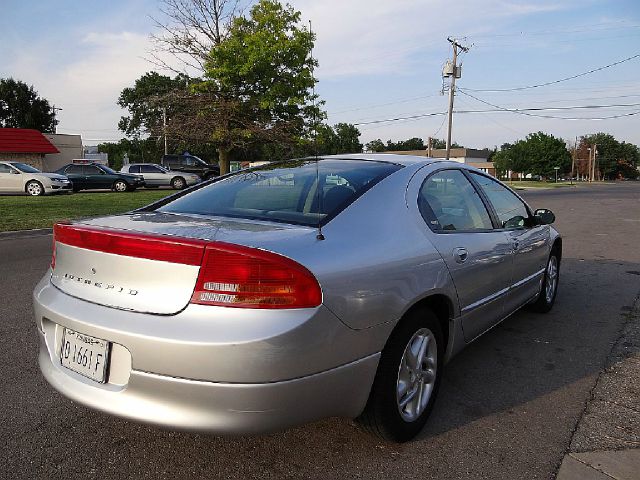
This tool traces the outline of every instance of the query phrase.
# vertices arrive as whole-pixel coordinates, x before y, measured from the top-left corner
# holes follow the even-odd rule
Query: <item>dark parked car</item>
[[[204,180],[220,175],[220,169],[218,164],[209,164],[198,157],[188,154],[182,154],[180,155],[163,155],[161,162],[162,166],[170,170],[195,174]]]
[[[110,189],[117,192],[132,191],[139,187],[144,186],[144,179],[140,176],[123,173],[119,173],[103,165],[97,164],[68,164],[55,172],[67,176],[73,184],[73,190],[76,191],[90,189]]]

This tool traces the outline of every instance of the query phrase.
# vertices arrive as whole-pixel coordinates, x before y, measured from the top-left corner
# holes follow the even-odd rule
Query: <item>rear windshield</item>
[[[313,226],[326,223],[377,183],[402,167],[392,163],[357,160],[327,159],[314,160],[305,159],[265,165],[221,179],[178,198],[158,208],[162,212],[195,214],[265,220]]]

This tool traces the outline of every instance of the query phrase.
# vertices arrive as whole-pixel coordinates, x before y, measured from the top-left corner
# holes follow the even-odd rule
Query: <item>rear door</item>
[[[512,265],[511,246],[503,231],[496,230],[485,201],[471,182],[460,169],[449,168],[434,172],[425,179],[419,192],[418,204],[420,212],[431,231],[430,239],[446,263],[456,288],[462,318],[465,340],[470,341],[502,319],[505,313],[505,295],[510,285]]]
[[[513,271],[510,289],[506,299],[505,307],[509,313],[515,310],[537,295],[540,289],[548,255],[550,238],[550,230],[548,225],[537,225],[527,205],[514,193],[494,179],[476,172],[470,172],[470,176],[486,196],[492,208],[497,219],[498,225],[510,243],[513,253]]]
[[[146,185],[152,186],[169,185],[169,176],[164,172],[154,165],[139,165],[141,175],[143,175]]]

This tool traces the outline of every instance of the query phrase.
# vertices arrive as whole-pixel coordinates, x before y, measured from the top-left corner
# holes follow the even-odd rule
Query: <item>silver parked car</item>
[[[0,193],[25,193],[29,195],[36,196],[47,194],[65,192],[71,192],[72,188],[72,184],[66,176],[54,173],[44,173],[34,167],[20,162],[8,161],[0,161]]]
[[[271,431],[331,416],[355,418],[372,432],[395,441],[407,441],[421,430],[434,405],[445,362],[483,333],[524,305],[541,312],[550,310],[556,297],[563,244],[549,210],[533,210],[505,185],[467,165],[419,157],[358,154],[274,163],[236,173],[127,214],[55,226],[52,266],[34,291],[35,316],[41,342],[39,365],[47,381],[70,399],[112,414],[170,427],[221,433],[250,433]]]
[[[183,172],[176,172],[168,170],[157,164],[130,164],[122,167],[121,172],[141,175],[144,179],[146,188],[156,188],[160,186],[170,186],[177,190],[183,189],[201,182],[200,176],[194,174]]]

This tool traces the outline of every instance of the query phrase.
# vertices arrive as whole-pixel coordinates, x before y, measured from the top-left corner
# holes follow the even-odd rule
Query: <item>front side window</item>
[[[22,172],[27,173],[40,173],[40,171],[34,167],[30,165],[18,162],[12,162],[11,165]]]
[[[524,227],[529,217],[529,212],[525,205],[518,197],[505,187],[493,180],[483,175],[471,172],[471,176],[479,185],[493,206],[499,221],[502,228],[512,229]]]
[[[318,161],[308,159],[273,163],[235,174],[180,197],[158,208],[162,212],[196,214],[266,220],[313,226],[327,222],[377,183],[402,167],[393,163],[355,160],[344,160],[322,159]]]
[[[134,165],[129,167],[128,172],[133,174],[134,173],[140,173],[140,166],[136,165]]]
[[[427,178],[423,184],[419,193],[418,204],[421,214],[432,230],[437,231],[461,231],[488,230],[493,228],[489,214],[477,191],[461,171],[457,170],[445,170],[436,173]]]

